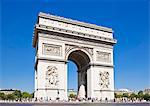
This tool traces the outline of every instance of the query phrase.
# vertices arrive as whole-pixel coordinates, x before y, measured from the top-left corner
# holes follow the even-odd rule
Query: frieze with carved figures
[[[61,56],[62,55],[61,51],[62,53],[62,46],[60,45],[55,45],[51,44],[43,43],[43,54],[48,55],[57,56]]]
[[[99,51],[97,51],[96,54],[96,59],[97,61],[106,62],[110,63],[111,61],[111,53]]]

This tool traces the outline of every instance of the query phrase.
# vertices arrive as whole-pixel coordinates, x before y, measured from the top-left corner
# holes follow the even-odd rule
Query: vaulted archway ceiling
[[[73,51],[72,54],[71,52],[68,58],[68,60],[71,60],[76,63],[76,64],[78,68],[78,70],[82,70],[83,68],[87,67],[90,61],[90,60],[87,54],[80,50],[75,50],[77,51]]]

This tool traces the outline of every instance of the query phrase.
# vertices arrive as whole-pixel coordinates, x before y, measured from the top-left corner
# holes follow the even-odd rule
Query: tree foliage
[[[138,98],[143,99],[144,93],[143,95],[143,91],[139,91],[138,94]]]
[[[123,96],[124,95],[115,93],[115,98],[122,98]]]
[[[22,92],[19,90],[15,90],[14,92],[10,94],[0,93],[0,100],[21,100],[23,98],[33,98],[34,93],[31,93],[31,94],[27,92]]]
[[[23,92],[22,94],[22,98],[32,98],[32,95],[27,92]]]
[[[75,98],[77,96],[74,94],[70,94],[69,97],[71,98]]]
[[[13,94],[7,94],[6,96],[6,100],[15,100],[16,98],[17,97]]]
[[[144,96],[143,94],[143,99],[147,101],[150,101],[150,95],[149,94],[145,94]]]
[[[4,93],[0,93],[0,98],[1,100],[5,100],[6,99],[6,95]]]
[[[131,93],[133,94],[130,94],[129,98],[134,99],[132,98],[137,98],[137,95],[135,93]]]
[[[135,98],[139,98],[141,101],[143,99],[147,101],[150,101],[150,94],[144,94],[143,91],[139,91],[137,94],[133,93],[131,94],[127,93],[119,94],[115,93],[115,98],[119,98],[126,97],[131,99]]]
[[[19,98],[19,100],[23,98],[25,99],[29,98],[33,98],[34,97],[34,93],[31,93],[31,94],[27,92],[22,92],[19,90],[14,91],[12,94],[8,94],[0,93],[0,100],[18,100]],[[126,93],[120,94],[115,93],[115,98],[119,98],[126,97],[131,99],[136,98],[143,99],[147,101],[150,101],[150,94],[144,94],[143,91],[139,91],[136,95],[135,93],[130,94]],[[70,94],[69,96],[70,98],[74,98],[77,96],[74,94]]]
[[[128,93],[127,93],[123,93],[123,97],[127,97],[128,99],[129,95]]]
[[[14,95],[16,99],[20,99],[22,95],[20,90],[15,90],[12,94]]]

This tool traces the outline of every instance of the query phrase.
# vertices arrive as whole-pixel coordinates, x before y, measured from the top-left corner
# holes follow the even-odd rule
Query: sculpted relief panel
[[[91,48],[81,46],[69,45],[65,45],[65,54],[66,54],[71,50],[75,48],[83,49],[87,51],[92,57],[93,53],[93,49]]]
[[[97,51],[96,54],[96,60],[98,61],[105,62],[109,62],[110,64],[111,60],[111,53],[104,52],[100,51]]]
[[[46,76],[46,85],[44,86],[48,87],[57,86],[59,81],[58,78],[57,67],[53,66],[49,66],[47,67]]]
[[[105,72],[107,71],[104,72],[100,72],[99,75],[99,80],[100,78],[99,83],[101,89],[105,89],[109,88],[109,83],[110,85],[109,78],[109,72]]]
[[[62,54],[62,46],[58,45],[49,44],[45,43],[43,43],[43,54],[48,55],[57,56],[61,56]]]

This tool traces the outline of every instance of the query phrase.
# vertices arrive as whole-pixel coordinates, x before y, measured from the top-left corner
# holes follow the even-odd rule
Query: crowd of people
[[[93,103],[91,102],[95,103],[93,102],[99,103],[97,102],[102,103],[133,103],[146,102],[150,102],[150,101],[147,101],[143,99],[139,99],[135,98],[131,99],[127,98],[116,98],[113,100],[108,100],[106,97],[105,100],[94,98],[84,98],[80,99],[76,98],[70,98],[67,100],[61,100],[58,98],[55,99],[57,100],[53,100],[50,98],[51,99],[47,99],[39,98],[41,99],[31,98],[25,98],[27,99],[15,100],[0,100],[0,102],[7,102],[5,103],[10,102],[15,102],[13,103],[17,102],[20,103],[18,102],[27,103],[31,103],[29,102],[34,103],[56,103],[54,102],[59,103],[59,102],[62,103],[66,102],[71,103],[85,102],[89,102]]]

